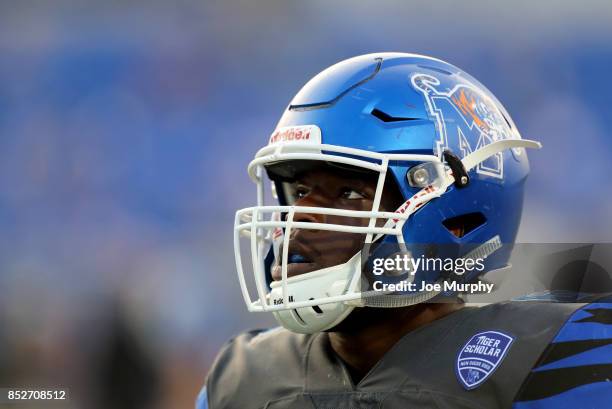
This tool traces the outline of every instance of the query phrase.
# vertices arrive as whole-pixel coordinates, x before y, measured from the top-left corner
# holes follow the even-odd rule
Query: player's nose
[[[312,213],[305,211],[297,211],[293,218],[294,222],[317,223],[326,223],[327,217],[325,214],[316,213]],[[298,200],[295,202],[295,206],[310,207],[327,207],[325,200],[321,195],[309,195],[309,196]],[[316,230],[306,229],[311,232],[316,232]]]
[[[313,213],[301,212],[296,212],[293,219],[294,222],[313,223],[325,223],[325,215]],[[312,234],[317,233],[321,230],[316,229],[304,228],[294,228],[293,231],[295,235],[299,232],[312,233]]]
[[[296,222],[317,223],[322,223],[324,222],[323,217],[324,215],[312,213],[300,212],[296,212],[293,219]]]

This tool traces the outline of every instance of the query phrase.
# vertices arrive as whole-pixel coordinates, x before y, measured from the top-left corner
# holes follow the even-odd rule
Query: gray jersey
[[[510,408],[523,383],[542,354],[571,315],[586,304],[562,304],[535,302],[506,302],[479,308],[467,307],[408,333],[384,356],[358,384],[354,385],[344,365],[330,348],[328,334],[320,333],[309,335],[294,334],[283,329],[245,333],[230,341],[221,352],[209,374],[207,381],[208,405],[210,409],[302,408],[335,409],[380,408]]]

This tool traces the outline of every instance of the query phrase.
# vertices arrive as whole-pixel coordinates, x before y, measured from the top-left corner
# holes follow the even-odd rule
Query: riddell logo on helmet
[[[284,302],[283,298],[275,298],[277,299],[273,299],[273,305],[280,305],[284,304]],[[289,303],[290,302],[294,302],[294,298],[291,294],[288,298]]]
[[[321,138],[319,128],[314,125],[306,125],[302,126],[295,126],[279,128],[272,133],[269,140],[269,144],[290,142],[315,143],[320,143]]]
[[[305,140],[310,140],[310,131],[307,127],[306,129],[299,127],[301,128],[287,128],[275,131],[270,138],[269,144],[280,142],[285,142]]]

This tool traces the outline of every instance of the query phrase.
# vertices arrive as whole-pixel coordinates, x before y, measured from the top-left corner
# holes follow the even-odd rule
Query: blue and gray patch
[[[486,331],[475,334],[460,350],[456,360],[455,371],[459,382],[465,389],[470,390],[480,386],[495,370],[500,364],[507,353],[515,337],[496,331]]]

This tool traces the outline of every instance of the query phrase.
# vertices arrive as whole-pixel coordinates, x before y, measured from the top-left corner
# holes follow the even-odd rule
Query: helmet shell
[[[438,59],[419,55],[402,53],[376,53],[356,57],[337,63],[318,74],[301,89],[289,104],[276,128],[303,125],[317,125],[321,130],[322,143],[385,153],[441,154],[448,149],[461,158],[473,151],[499,139],[521,138],[509,115],[494,95],[475,79],[461,69]],[[452,243],[456,244],[481,243],[496,237],[503,243],[513,243],[519,226],[523,199],[523,186],[529,171],[527,156],[522,148],[502,152],[480,164],[469,172],[470,182],[465,188],[459,189],[453,186],[441,197],[433,200],[413,215],[404,226],[404,238],[407,243]],[[456,237],[444,225],[445,220],[468,214],[477,214],[484,222],[461,237]],[[405,200],[418,191],[407,183],[406,174],[410,166],[391,163],[389,167]],[[493,269],[506,265],[510,253],[496,255]]]

